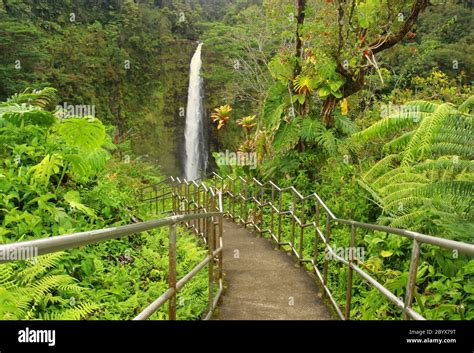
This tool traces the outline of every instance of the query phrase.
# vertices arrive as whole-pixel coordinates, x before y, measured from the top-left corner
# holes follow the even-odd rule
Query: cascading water
[[[199,43],[190,63],[190,75],[188,91],[188,96],[186,112],[185,137],[185,176],[187,180],[194,180],[200,177],[201,173],[205,172],[207,165],[207,153],[204,139],[203,116],[203,109],[202,80],[200,73],[202,64],[201,57],[201,51],[202,43]]]

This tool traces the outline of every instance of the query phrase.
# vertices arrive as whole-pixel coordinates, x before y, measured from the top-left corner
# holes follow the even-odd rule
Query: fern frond
[[[0,285],[2,285],[10,280],[11,277],[13,273],[13,269],[11,265],[12,264],[7,263],[5,264],[0,264]]]
[[[455,159],[454,156],[444,156],[440,158],[435,160],[428,160],[417,164],[412,167],[414,171],[419,172],[430,170],[440,171],[441,170],[450,170],[454,172],[469,171],[474,171],[474,161],[470,161],[461,159]]]
[[[436,110],[429,116],[423,119],[409,143],[403,157],[402,164],[407,166],[417,160],[421,160],[425,157],[429,156],[430,148],[430,144],[434,135],[453,110],[452,105],[445,103],[438,106]]]
[[[384,145],[383,150],[385,152],[395,153],[400,152],[406,147],[413,136],[414,135],[414,131],[410,131],[396,138],[389,142]]]
[[[404,106],[412,107],[417,108],[414,110],[416,110],[423,113],[432,113],[437,109],[438,105],[438,104],[431,102],[423,100],[414,100],[405,103]]]
[[[41,300],[43,296],[61,286],[65,286],[74,283],[76,280],[68,275],[50,275],[43,277],[29,287],[27,288],[23,288],[24,294],[29,296],[33,300],[37,302]]]
[[[100,309],[101,307],[100,305],[88,302],[84,303],[80,303],[73,308],[67,309],[65,310],[42,314],[41,318],[43,320],[80,320],[85,319],[91,315],[94,312]]]
[[[372,166],[363,176],[362,179],[369,183],[373,181],[375,177],[379,176],[381,173],[385,172],[391,167],[393,163],[399,159],[399,156],[396,154],[392,154],[385,157]]]
[[[94,173],[96,173],[102,170],[109,159],[110,157],[110,153],[106,151],[107,150],[100,148],[98,148],[90,152],[85,155],[85,159]]]
[[[353,137],[360,140],[367,141],[376,138],[381,138],[400,131],[406,128],[412,127],[416,125],[415,119],[412,117],[406,117],[404,118],[385,118],[376,123],[369,127],[364,130],[354,134]]]
[[[373,200],[379,207],[383,208],[383,201],[382,199],[376,191],[372,189],[369,185],[365,183],[361,180],[357,180],[357,183],[372,196]]]
[[[37,257],[33,263],[29,262],[26,268],[20,271],[17,275],[21,283],[26,283],[32,281],[40,275],[46,272],[47,270],[58,266],[63,257],[65,253],[63,252],[57,252],[53,253],[47,254]]]
[[[450,154],[459,156],[463,158],[474,158],[474,147],[470,144],[465,144],[461,142],[460,143],[448,142],[440,142],[431,144],[430,150],[433,155],[446,155]]]
[[[473,112],[474,102],[474,95],[472,95],[459,106],[458,110],[463,113],[471,113]]]
[[[470,210],[474,205],[472,201],[472,195],[474,195],[474,181],[467,181],[453,180],[451,181],[446,181],[438,182],[426,185],[422,188],[418,189],[416,193],[419,195],[424,196],[438,197],[444,200],[448,200],[459,205],[465,204]]]
[[[415,173],[409,169],[397,168],[391,172],[386,174],[376,181],[378,185],[382,181],[384,177],[388,177],[385,181],[386,184],[396,183],[417,182],[421,183],[425,183],[425,184],[430,182],[430,178],[427,177],[421,174]]]
[[[414,229],[406,225],[412,225],[417,223],[421,219],[423,219],[423,215],[427,212],[423,210],[415,210],[415,211],[401,215],[402,216],[387,217],[388,221],[387,223],[392,227],[399,228],[407,228]]]
[[[81,177],[85,177],[89,176],[92,172],[92,170],[91,166],[86,159],[85,159],[83,154],[68,154],[63,156],[65,161],[67,162],[70,169],[72,173]]]
[[[425,183],[415,182],[402,182],[400,183],[390,184],[380,188],[378,191],[382,194],[385,194],[394,192],[400,189],[407,190],[415,189],[420,187],[426,185]]]

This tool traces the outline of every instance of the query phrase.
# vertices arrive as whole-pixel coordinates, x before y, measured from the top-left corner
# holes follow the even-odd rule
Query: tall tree
[[[392,47],[404,39],[413,27],[421,12],[426,9],[429,4],[429,0],[397,1],[388,0],[384,1],[368,0],[362,2],[343,0],[336,0],[337,50],[331,54],[337,65],[336,71],[344,77],[345,82],[340,88],[343,97],[328,96],[324,102],[321,114],[323,120],[327,126],[332,123],[332,114],[339,100],[350,96],[364,88],[365,78],[370,70],[380,70],[375,55]],[[403,9],[411,3],[408,17],[404,16]],[[353,47],[359,47],[359,50],[354,52]]]

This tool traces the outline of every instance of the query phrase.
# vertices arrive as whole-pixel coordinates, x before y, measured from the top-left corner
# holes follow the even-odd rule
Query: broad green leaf
[[[61,156],[57,154],[51,154],[53,155],[48,155],[44,157],[42,161],[38,164],[32,167],[31,170],[33,172],[32,181],[37,182],[44,184],[48,184],[51,176],[55,174],[59,173],[60,169],[63,165]]]
[[[68,118],[58,125],[57,130],[60,136],[67,145],[78,147],[84,150],[93,150],[100,147],[104,141],[106,133],[104,125],[97,118]]]
[[[381,256],[386,258],[391,256],[393,255],[393,251],[382,250],[380,254],[381,254]]]
[[[79,191],[68,191],[64,196],[65,201],[72,207],[70,208],[76,209],[79,211],[92,217],[95,217],[95,213],[94,210],[88,207],[81,203]]]
[[[320,97],[324,97],[328,96],[331,92],[329,88],[326,86],[324,86],[318,90],[318,93]]]
[[[0,126],[5,125],[5,122],[14,125],[18,127],[22,127],[26,125],[36,125],[40,126],[49,127],[53,125],[57,120],[51,112],[46,111],[34,106],[26,104],[0,104]]]

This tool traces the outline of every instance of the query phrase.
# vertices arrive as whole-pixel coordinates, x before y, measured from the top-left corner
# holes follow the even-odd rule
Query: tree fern
[[[385,144],[383,148],[383,152],[388,153],[396,153],[404,150],[413,136],[414,132],[415,131],[409,131],[400,136]]]
[[[399,156],[395,154],[391,154],[383,158],[379,161],[363,175],[363,179],[367,182],[369,182],[369,183],[373,181],[375,177],[380,176],[380,174],[387,171],[393,163],[399,159]]]
[[[445,104],[440,104],[433,113],[423,119],[410,140],[403,154],[402,164],[407,165],[418,160],[423,160],[429,156],[431,151],[430,148],[433,136],[436,134],[441,124],[443,124],[449,114],[454,113],[451,105]]]
[[[437,229],[445,234],[435,234],[464,240],[470,236],[465,231],[473,227],[457,227],[456,224],[474,222],[473,203],[474,185],[472,178],[474,163],[470,160],[474,154],[474,128],[473,118],[466,107],[470,105],[469,100],[457,109],[449,103],[433,103],[417,101],[407,104],[413,107],[417,107],[417,111],[422,112],[421,119],[414,125],[404,118],[391,121],[385,118],[360,133],[356,134],[356,138],[364,141],[368,138],[398,135],[394,140],[386,142],[383,151],[391,153],[379,161],[362,176],[361,184],[373,195],[373,199],[383,208],[384,214],[380,221],[398,227],[403,227],[430,233]]]
[[[396,133],[402,131],[407,128],[411,128],[417,124],[418,116],[416,112],[411,114],[400,114],[396,116],[392,116],[384,118],[378,122],[366,129],[353,135],[354,138],[359,140],[368,141],[375,138],[380,138],[388,136],[391,134]]]

